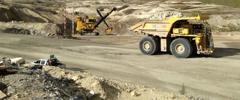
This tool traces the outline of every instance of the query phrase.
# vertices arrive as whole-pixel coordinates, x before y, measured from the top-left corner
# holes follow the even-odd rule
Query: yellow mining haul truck
[[[210,55],[212,54],[214,50],[214,46],[213,39],[210,26],[206,21],[202,20],[201,21],[200,15],[196,17],[174,18],[166,19],[168,20],[154,21],[147,21],[141,22],[131,27],[130,30],[136,32],[136,33],[145,35],[140,42],[139,46],[142,53],[149,55],[159,54],[161,52],[169,52],[169,51],[175,56],[179,58],[187,58],[191,56],[193,54],[199,54]]]

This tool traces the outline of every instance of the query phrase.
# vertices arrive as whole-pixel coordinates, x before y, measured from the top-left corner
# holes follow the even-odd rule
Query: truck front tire
[[[171,53],[178,58],[187,58],[191,56],[193,52],[193,48],[190,42],[188,42],[190,41],[184,38],[178,38],[176,39],[171,42],[170,49]]]
[[[160,50],[160,43],[158,38],[156,37],[150,36],[146,36],[145,38],[144,36],[140,42],[139,47],[142,53],[148,55],[152,55],[157,54]]]

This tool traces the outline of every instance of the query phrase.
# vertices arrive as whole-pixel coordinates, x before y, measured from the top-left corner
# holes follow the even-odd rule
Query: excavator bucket
[[[107,27],[109,28],[105,29],[105,34],[108,35],[113,35],[112,30],[113,32],[113,28],[111,27]]]
[[[106,34],[107,33],[111,33],[113,30],[113,28],[111,27],[107,27],[109,28],[105,29]]]

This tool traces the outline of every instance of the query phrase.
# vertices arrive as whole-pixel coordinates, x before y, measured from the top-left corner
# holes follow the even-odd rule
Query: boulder
[[[0,100],[4,99],[7,95],[0,90]]]
[[[15,64],[20,65],[25,63],[25,59],[21,58],[23,57],[19,57],[17,58],[9,59],[11,60],[11,64]]]

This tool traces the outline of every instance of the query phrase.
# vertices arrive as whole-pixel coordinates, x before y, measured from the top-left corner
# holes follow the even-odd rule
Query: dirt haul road
[[[140,37],[124,36],[111,36],[89,37],[84,37],[80,40],[56,39],[28,36],[8,34],[0,34],[0,57],[7,56],[13,57],[20,56],[30,60],[42,58],[47,58],[50,54],[54,54],[65,63],[69,66],[69,69],[76,70],[84,70],[89,71],[94,74],[109,78],[131,82],[161,89],[168,91],[174,91],[178,92],[184,84],[186,88],[186,93],[208,98],[212,100],[217,99],[228,100],[240,98],[240,50],[240,38],[236,36],[229,36],[224,38],[220,36],[215,36],[216,52],[214,57],[195,57],[187,59],[178,59],[168,54],[165,54],[153,56],[147,56],[142,54],[138,49],[138,41]]]

